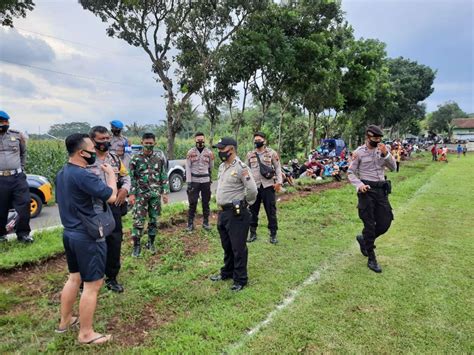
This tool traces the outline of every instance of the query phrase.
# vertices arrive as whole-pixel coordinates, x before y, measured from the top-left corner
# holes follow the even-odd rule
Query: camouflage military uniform
[[[154,152],[149,156],[142,153],[133,156],[130,162],[131,189],[130,194],[135,195],[136,199],[132,214],[133,218],[132,239],[138,243],[143,233],[146,217],[149,216],[148,231],[148,235],[153,242],[157,232],[157,219],[161,212],[161,196],[169,192],[169,188],[167,178],[167,165],[166,160],[162,152]]]

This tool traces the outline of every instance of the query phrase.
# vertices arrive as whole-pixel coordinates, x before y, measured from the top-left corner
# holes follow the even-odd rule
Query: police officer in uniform
[[[118,151],[121,147],[126,155],[126,149],[129,145],[129,143],[128,138],[122,135],[122,131],[124,127],[123,123],[118,120],[114,120],[110,122],[111,126],[112,137],[110,141],[110,152],[114,154],[118,154],[117,149]],[[120,149],[121,152],[122,150],[122,149]]]
[[[381,141],[384,132],[377,126],[373,125],[369,125],[366,130],[366,140],[365,144],[357,148],[353,154],[353,159],[348,170],[348,180],[356,187],[358,198],[358,206],[359,216],[365,225],[361,234],[356,237],[360,247],[361,253],[368,258],[368,268],[378,273],[383,272],[377,262],[374,250],[376,238],[384,234],[389,228],[393,219],[392,209],[388,199],[388,195],[391,191],[391,186],[390,181],[387,181],[384,173],[386,167],[392,171],[396,168],[396,164],[395,160],[385,145]]]
[[[122,227],[122,218],[127,212],[127,206],[126,199],[131,187],[131,180],[128,171],[119,157],[109,151],[110,147],[110,135],[106,127],[100,126],[96,126],[91,129],[89,135],[95,146],[96,156],[95,162],[86,168],[96,175],[105,183],[107,182],[105,173],[100,167],[105,163],[111,166],[114,171],[117,182],[117,194],[115,202],[110,206],[115,222],[115,228],[111,235],[106,237],[107,249],[107,254],[105,272],[106,279],[105,284],[109,290],[119,293],[124,291],[123,286],[116,280],[121,266],[120,259],[123,234]]]
[[[246,242],[251,215],[247,207],[255,202],[257,194],[257,187],[249,168],[237,157],[237,143],[233,138],[225,137],[212,147],[219,149],[219,158],[223,163],[220,165],[218,175],[218,182],[216,194],[216,201],[219,208],[218,222],[217,226],[224,252],[224,265],[221,269],[220,274],[211,276],[211,281],[219,281],[233,278],[232,291],[240,291],[244,288],[248,281],[247,269],[248,253]]]
[[[207,230],[211,230],[209,223],[210,209],[209,204],[211,196],[211,174],[214,161],[214,155],[212,151],[205,147],[205,135],[201,132],[197,132],[195,135],[195,142],[196,146],[190,149],[187,154],[186,161],[186,172],[187,190],[189,206],[188,215],[188,222],[187,231],[191,232],[194,228],[194,221],[199,195],[201,194],[203,213],[203,228]]]
[[[29,225],[30,219],[30,194],[25,172],[26,154],[26,137],[18,131],[9,129],[10,116],[5,112],[0,110],[0,242],[6,240],[6,226],[9,208],[14,208],[20,217],[16,227],[16,232],[18,241],[24,243],[31,243],[34,241],[30,234],[31,230]]]
[[[280,159],[277,153],[272,149],[266,146],[266,137],[264,133],[257,131],[254,135],[254,143],[255,149],[247,154],[246,160],[254,178],[258,188],[258,193],[256,201],[250,209],[252,214],[248,242],[254,242],[257,238],[256,232],[258,225],[258,220],[261,202],[263,202],[268,221],[268,227],[270,234],[270,243],[274,244],[278,243],[277,236],[277,230],[278,228],[277,219],[276,198],[275,193],[280,191],[282,183],[282,175]]]

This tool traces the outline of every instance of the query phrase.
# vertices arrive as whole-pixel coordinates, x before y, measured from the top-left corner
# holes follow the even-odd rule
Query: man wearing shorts
[[[69,272],[69,277],[61,293],[61,320],[56,332],[61,333],[67,331],[70,327],[80,323],[78,341],[82,344],[98,344],[108,342],[112,336],[95,333],[93,329],[93,320],[99,291],[103,283],[106,262],[107,246],[105,238],[96,239],[88,233],[80,218],[93,219],[97,214],[94,206],[101,205],[105,202],[111,203],[115,201],[117,193],[117,185],[114,171],[110,165],[104,163],[101,167],[106,176],[106,184],[101,181],[99,177],[87,170],[86,166],[95,163],[95,154],[94,144],[87,134],[71,134],[66,139],[66,146],[69,156],[69,161],[58,174],[56,178],[56,195],[61,221],[64,227],[63,240]],[[79,305],[79,317],[73,317],[72,312],[81,282],[85,282]]]

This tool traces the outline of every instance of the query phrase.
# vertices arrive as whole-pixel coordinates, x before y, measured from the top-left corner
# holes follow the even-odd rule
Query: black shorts
[[[97,281],[103,278],[105,273],[107,246],[105,239],[100,241],[96,241],[91,238],[87,239],[73,238],[63,234],[63,241],[68,267],[70,273],[75,273],[79,272],[81,277],[82,281],[87,282]]]

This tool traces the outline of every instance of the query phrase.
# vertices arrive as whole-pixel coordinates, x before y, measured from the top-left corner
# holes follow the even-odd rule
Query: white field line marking
[[[320,268],[316,269],[305,281],[294,289],[289,291],[289,295],[270,312],[264,320],[260,322],[250,330],[246,332],[242,338],[236,343],[231,344],[226,351],[223,351],[224,354],[233,353],[243,346],[244,344],[264,327],[268,325],[272,322],[276,315],[291,305],[299,294],[308,286],[319,281],[321,277],[321,273],[329,268],[329,264],[324,264]],[[410,199],[403,205],[397,208],[397,212],[405,212],[414,202],[418,196],[426,193],[429,188],[433,183],[434,178],[441,173],[441,169],[440,169],[428,179],[426,183],[421,186],[412,194]],[[350,255],[356,250],[359,250],[358,245],[354,244],[346,252],[340,254],[331,260],[331,265],[336,266],[341,259]]]

